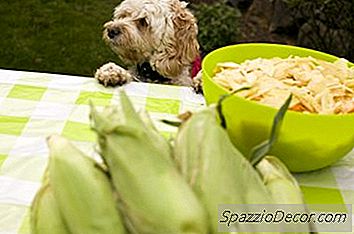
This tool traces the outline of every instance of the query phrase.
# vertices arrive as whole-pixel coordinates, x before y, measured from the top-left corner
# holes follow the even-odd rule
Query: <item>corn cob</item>
[[[275,203],[282,205],[297,204],[296,208],[296,212],[307,213],[306,205],[301,206],[299,205],[304,204],[303,194],[296,180],[291,174],[283,163],[277,157],[271,156],[265,156],[256,166],[257,170],[261,176],[265,185],[272,196]],[[290,226],[290,224],[286,224],[287,231],[292,230],[294,234],[309,233],[311,227],[309,223],[306,228],[305,223],[302,227],[305,232],[296,232],[299,228],[299,226]]]
[[[179,130],[175,141],[174,154],[182,174],[192,187],[207,209],[209,215],[212,233],[218,233],[218,205],[223,204],[270,204],[273,202],[269,192],[267,191],[258,174],[247,160],[232,144],[226,131],[220,125],[217,121],[215,105],[194,114],[185,122],[181,126]]]
[[[115,233],[120,234],[125,232],[120,216],[116,207],[116,203],[113,194],[112,186],[108,178],[101,168],[96,164],[94,160],[86,156],[66,139],[60,136],[55,135],[48,138],[47,142],[50,150],[49,173],[49,179],[53,189],[55,198],[59,205],[61,214],[71,233],[76,234],[111,234]]]
[[[116,108],[108,107],[99,113],[93,107],[91,112],[92,126],[98,136],[101,154],[105,160],[111,173],[113,183],[118,193],[120,207],[130,232],[142,234],[149,233],[154,234],[207,233],[207,227],[205,211],[192,190],[178,172],[171,157],[171,147],[167,141],[144,123],[134,109],[126,94],[121,90],[120,95],[120,103]]]
[[[31,207],[31,216],[30,220],[31,226],[31,234],[68,234],[70,233],[61,216],[58,205],[54,197],[52,188],[48,183],[44,183],[40,189],[37,193]]]
[[[292,95],[289,96],[289,97],[279,110],[274,118],[271,133],[269,139],[263,142],[254,148],[251,153],[251,162],[259,173],[267,189],[270,193],[273,199],[275,204],[286,205],[297,204],[296,208],[296,212],[300,212],[304,213],[307,212],[303,197],[300,187],[285,165],[276,157],[267,155],[271,150],[278,137],[284,117],[291,101]],[[280,224],[279,229],[290,231],[295,234],[296,233],[307,233],[311,230],[310,226],[303,225],[302,227],[305,232],[296,232],[299,228],[299,226],[291,226],[289,224],[283,227]]]
[[[277,204],[304,204],[303,195],[299,186],[295,179],[290,173],[286,167],[277,157],[271,156],[265,156],[256,166],[257,171],[259,172],[262,178],[264,183],[274,199]]]

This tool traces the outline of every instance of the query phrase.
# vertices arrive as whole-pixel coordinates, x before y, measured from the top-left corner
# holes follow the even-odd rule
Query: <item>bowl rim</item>
[[[202,71],[208,58],[212,56],[216,53],[236,47],[251,47],[256,46],[267,47],[290,48],[298,50],[304,50],[308,52],[329,57],[334,60],[340,59],[341,58],[334,55],[308,48],[298,46],[281,44],[273,43],[240,43],[238,44],[230,45],[219,48],[212,51],[207,54],[204,58],[202,62]],[[304,117],[305,116],[320,118],[354,118],[354,113],[340,114],[330,114],[308,113],[304,113],[298,111],[288,110],[287,113],[296,116],[296,115]],[[278,109],[274,107],[256,102],[239,96],[237,95],[233,95],[232,98],[235,98],[253,105],[260,106],[266,109],[272,110],[273,111],[277,111]],[[229,93],[229,91],[220,85],[213,81],[212,76],[211,78],[207,72],[203,72],[202,79],[207,79],[215,85],[227,93]],[[350,67],[354,66],[354,63],[348,60],[348,63]]]

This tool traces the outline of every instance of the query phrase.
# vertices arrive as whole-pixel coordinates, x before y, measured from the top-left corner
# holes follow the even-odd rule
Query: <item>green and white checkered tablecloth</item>
[[[89,78],[50,74],[4,70],[0,70],[0,234],[30,233],[29,228],[29,207],[39,186],[48,158],[48,151],[46,143],[46,137],[52,134],[57,133],[69,138],[82,150],[91,156],[95,157],[95,134],[90,130],[89,121],[89,99],[96,105],[103,106],[116,103],[118,99],[118,88],[105,88],[97,83],[95,79]],[[131,83],[123,87],[137,109],[146,109],[151,115],[159,130],[166,135],[173,134],[177,129],[158,121],[163,118],[174,118],[176,114],[191,110],[196,110],[204,105],[204,100],[202,96],[194,94],[191,88],[141,83]],[[308,203],[319,204],[354,204],[354,152],[352,151],[349,155],[332,167],[314,172],[295,175],[301,185]]]

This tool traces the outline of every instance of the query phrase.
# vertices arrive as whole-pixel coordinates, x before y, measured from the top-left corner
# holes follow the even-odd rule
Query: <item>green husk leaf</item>
[[[91,114],[92,126],[98,136],[101,155],[105,160],[111,174],[113,184],[118,193],[120,209],[130,232],[142,234],[147,233],[161,234],[172,233],[207,233],[207,224],[205,211],[190,187],[182,178],[173,162],[171,147],[167,140],[144,121],[139,116],[134,110],[132,104],[125,93],[120,91],[120,102],[117,107],[106,107],[109,111],[105,110],[98,112],[92,107]],[[111,125],[116,126],[113,130],[105,122],[108,117]]]
[[[208,212],[212,233],[218,233],[218,205],[223,204],[270,204],[273,202],[269,192],[268,192],[258,174],[246,158],[234,147],[225,129],[221,127],[217,119],[217,110],[215,106],[211,106],[193,114],[186,122],[182,124],[179,130],[175,141],[174,154],[177,163],[183,176],[193,189],[206,208]]]
[[[304,201],[303,194],[296,180],[292,175],[287,168],[280,159],[274,156],[270,156],[266,155],[256,166],[256,168],[262,178],[265,185],[272,196],[275,203],[280,205],[297,204],[296,208],[296,212],[304,213],[308,213],[308,211]],[[288,224],[286,227],[288,231],[293,231],[290,233],[299,234],[305,234],[312,230],[311,225],[313,224],[309,223],[305,232],[297,232],[298,228],[295,224],[292,226]]]
[[[256,166],[256,168],[260,173],[265,184],[269,189],[277,204],[303,204],[304,202],[303,195],[299,186],[297,182],[286,167],[281,160],[276,157],[266,155]]]
[[[69,230],[64,221],[62,217],[57,203],[54,197],[53,190],[47,180],[38,191],[31,206],[31,217],[30,215],[31,233],[34,234],[70,234]]]
[[[281,128],[282,122],[290,104],[292,97],[292,95],[290,95],[285,102],[281,107],[274,118],[272,127],[269,139],[268,139],[256,146],[252,149],[250,155],[251,153],[250,160],[252,165],[255,165],[260,162],[261,159],[269,153],[272,147],[276,141],[278,137]]]
[[[217,103],[216,107],[217,111],[220,121],[220,125],[224,128],[226,129],[227,127],[225,116],[224,116],[222,108],[222,104],[226,99],[239,92],[250,89],[252,87],[244,87],[240,88],[231,92],[231,93],[220,96],[220,97]]]
[[[55,198],[58,204],[61,214],[71,233],[76,234],[94,234],[98,233],[103,234],[111,234],[113,233],[122,234],[126,233],[119,213],[117,209],[112,186],[106,174],[97,164],[94,160],[85,155],[66,139],[58,135],[52,135],[47,141],[50,150],[49,171],[49,180],[52,186]]]

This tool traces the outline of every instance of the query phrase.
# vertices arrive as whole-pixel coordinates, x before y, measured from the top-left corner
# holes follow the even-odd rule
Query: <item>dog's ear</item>
[[[196,20],[192,13],[186,8],[186,4],[184,2],[176,1],[171,1],[171,9],[174,14],[170,20],[170,27],[173,26],[173,30],[168,30],[162,42],[164,45],[153,60],[153,65],[159,73],[167,77],[175,77],[179,75],[185,67],[191,65],[199,54],[199,45],[197,39],[198,28],[197,27]]]
[[[195,17],[193,15],[190,11],[186,9],[186,4],[178,3],[180,4],[176,4],[176,14],[172,21],[174,26],[175,32],[174,31],[175,37],[175,43],[177,53],[180,58],[186,60],[187,63],[191,63],[195,60],[199,53],[199,45],[197,40],[197,36],[198,30]]]

